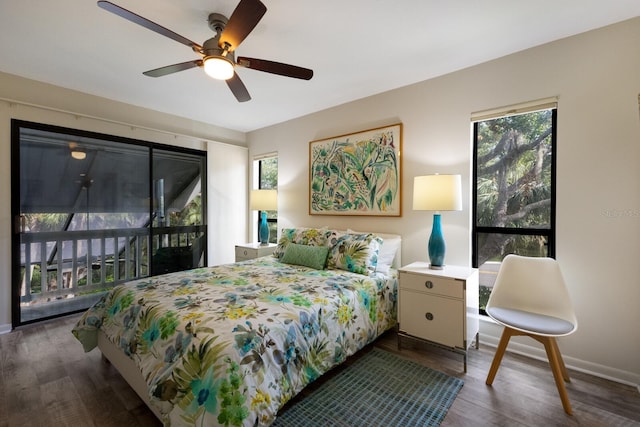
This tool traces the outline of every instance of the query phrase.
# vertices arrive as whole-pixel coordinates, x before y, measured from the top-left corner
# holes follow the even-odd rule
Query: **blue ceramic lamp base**
[[[428,251],[430,262],[429,268],[439,270],[444,269],[445,243],[441,225],[441,214],[434,214],[432,232],[428,244]]]
[[[261,246],[270,244],[269,243],[269,239],[270,233],[269,228],[267,222],[267,216],[265,211],[261,211],[261,220],[259,228],[259,239]]]

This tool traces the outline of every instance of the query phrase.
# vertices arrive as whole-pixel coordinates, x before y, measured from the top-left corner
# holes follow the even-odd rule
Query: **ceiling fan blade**
[[[185,62],[162,67],[144,72],[143,74],[150,77],[159,77],[196,67],[203,66],[203,60],[193,60]]]
[[[251,98],[244,84],[236,72],[234,74],[230,79],[226,80],[227,85],[234,95],[239,102],[245,102],[250,100]]]
[[[310,80],[313,76],[313,70],[305,68],[278,62],[246,57],[237,57],[237,64],[244,67],[261,71],[280,75],[299,79]]]
[[[226,42],[230,45],[229,50],[230,52],[236,49],[239,45],[254,28],[258,23],[266,12],[267,8],[260,0],[241,0],[229,19],[220,37],[220,46],[224,49]]]
[[[172,39],[189,47],[196,51],[202,51],[202,46],[168,29],[145,18],[108,1],[101,0],[97,2],[98,6],[121,17],[144,27],[157,33]]]

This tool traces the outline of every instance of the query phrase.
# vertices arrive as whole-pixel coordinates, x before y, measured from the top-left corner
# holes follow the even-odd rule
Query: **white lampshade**
[[[219,56],[211,56],[205,58],[204,63],[204,69],[207,74],[211,77],[220,80],[227,80],[231,78],[234,74],[234,68],[233,63],[229,60],[223,57]]]
[[[462,210],[461,179],[461,175],[437,175],[418,176],[414,178],[413,206],[413,210],[448,211],[457,211]]]
[[[251,191],[250,200],[250,206],[251,210],[257,210],[266,211],[277,210],[277,190],[265,189],[257,189]]]

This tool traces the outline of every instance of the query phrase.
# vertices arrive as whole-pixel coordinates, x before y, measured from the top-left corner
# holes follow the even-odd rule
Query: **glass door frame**
[[[147,148],[149,183],[149,221],[146,242],[149,249],[154,234],[153,223],[154,208],[153,175],[153,149],[194,155],[201,158],[200,180],[201,210],[200,224],[189,227],[176,227],[183,229],[195,230],[202,238],[197,243],[203,246],[203,256],[200,258],[205,266],[207,265],[207,226],[206,222],[207,214],[207,169],[207,151],[199,150],[156,143],[100,133],[38,123],[16,119],[11,119],[11,216],[12,220],[11,229],[11,306],[12,328],[35,322],[66,315],[86,309],[84,308],[42,317],[35,320],[24,321],[21,314],[22,255],[21,250],[22,223],[21,219],[21,179],[20,130],[26,128],[35,130],[85,138],[135,145]],[[146,275],[150,274],[153,254],[148,250]],[[104,269],[104,261],[106,253],[102,254],[102,264]]]

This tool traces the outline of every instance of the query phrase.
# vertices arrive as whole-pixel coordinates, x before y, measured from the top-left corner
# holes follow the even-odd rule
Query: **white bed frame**
[[[150,404],[148,392],[148,387],[140,371],[133,360],[124,354],[121,349],[109,341],[103,331],[99,329],[98,334],[98,347],[102,353],[103,360],[105,360],[113,365],[126,381],[139,396],[159,420],[162,420],[162,416],[156,407]]]
[[[139,396],[159,420],[162,420],[162,416],[157,408],[151,404],[148,394],[148,387],[144,379],[134,361],[124,354],[121,349],[112,343],[100,329],[98,332],[98,347],[102,353],[103,359],[105,359],[115,367],[125,380]],[[393,264],[394,269],[401,267],[401,247],[397,252]],[[384,240],[385,236],[398,238],[398,235],[379,233],[375,233]]]

